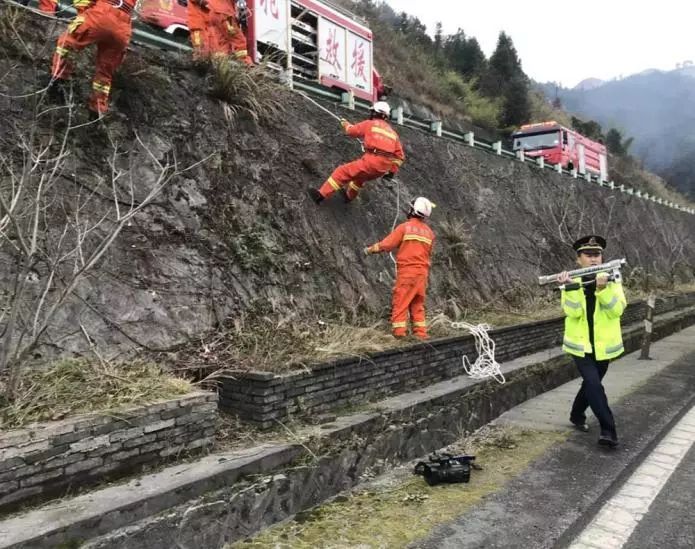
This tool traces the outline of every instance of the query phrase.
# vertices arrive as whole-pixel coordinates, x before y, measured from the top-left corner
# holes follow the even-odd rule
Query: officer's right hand
[[[557,280],[558,284],[565,285],[563,284],[568,284],[572,282],[572,280],[570,276],[567,271],[565,271],[558,274]]]
[[[365,247],[363,250],[363,254],[366,256],[372,255],[369,247]]]

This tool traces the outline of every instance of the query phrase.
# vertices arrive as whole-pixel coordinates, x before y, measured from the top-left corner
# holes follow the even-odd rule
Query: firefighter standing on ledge
[[[579,431],[588,432],[585,413],[589,406],[600,423],[600,436],[598,442],[602,446],[617,447],[618,441],[615,423],[602,382],[610,361],[621,355],[624,351],[621,331],[620,318],[626,306],[626,301],[621,282],[609,281],[606,272],[573,279],[564,271],[557,279],[560,284],[583,282],[584,286],[574,290],[562,290],[561,305],[566,316],[563,343],[563,350],[572,356],[583,379],[583,383],[574,401],[570,414],[570,421]],[[581,268],[602,264],[606,240],[600,236],[590,235],[576,241],[573,246],[577,254],[577,262]]]
[[[245,3],[240,3],[244,10],[238,9],[236,0],[188,0],[188,21],[191,32],[191,40],[194,50],[194,55],[199,58],[210,56],[214,58],[227,56],[248,66],[254,64],[248,54],[246,37],[240,23],[240,16],[245,9]]]
[[[136,0],[97,0],[72,20],[67,29],[58,39],[56,51],[53,55],[50,92],[54,97],[58,94],[62,95],[61,87],[70,78],[73,68],[71,57],[77,52],[92,44],[96,44],[97,48],[96,65],[88,107],[95,115],[100,116],[107,112],[109,107],[109,98],[113,74],[122,62],[132,33],[132,17]]]
[[[391,177],[395,175],[404,161],[405,157],[399,137],[387,121],[390,115],[390,107],[387,102],[379,101],[371,108],[370,119],[354,125],[350,124],[347,120],[342,119],[341,124],[348,136],[363,139],[365,154],[359,159],[338,167],[318,190],[313,188],[308,189],[309,196],[318,204],[336,192],[347,187],[344,197],[346,202],[354,200],[363,186],[368,181],[382,177]]]
[[[393,294],[391,319],[393,337],[400,338],[407,336],[407,323],[409,315],[412,324],[414,337],[424,340],[428,338],[425,311],[425,302],[431,253],[435,237],[434,233],[424,220],[430,217],[434,205],[427,198],[417,197],[410,205],[408,220],[396,227],[394,231],[381,241],[364,249],[366,255],[389,251],[399,248],[396,256],[397,274]]]

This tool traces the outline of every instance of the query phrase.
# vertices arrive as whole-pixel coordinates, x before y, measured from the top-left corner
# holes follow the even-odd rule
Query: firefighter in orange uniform
[[[399,137],[387,121],[390,115],[390,106],[385,101],[379,101],[373,105],[370,115],[370,119],[354,125],[343,119],[341,123],[348,136],[363,139],[365,152],[361,158],[338,167],[318,190],[313,188],[308,189],[309,196],[318,204],[338,190],[345,189],[345,197],[346,203],[354,200],[366,182],[382,177],[393,177],[404,161],[405,157]]]
[[[73,68],[71,57],[77,52],[92,44],[97,45],[96,66],[88,106],[91,111],[99,116],[108,111],[111,85],[114,72],[122,63],[132,32],[132,17],[136,0],[96,0],[72,20],[67,29],[58,39],[57,47],[53,57],[51,86],[55,92],[70,78]]]
[[[188,9],[189,25],[191,29],[191,39],[197,55],[228,56],[247,65],[253,65],[252,61],[248,54],[246,37],[240,23],[237,11],[236,0],[190,0]],[[196,2],[198,6],[191,7],[192,2]]]
[[[397,338],[406,337],[408,316],[412,324],[413,336],[424,340],[428,338],[425,311],[425,302],[431,254],[435,236],[432,230],[424,220],[430,217],[434,205],[427,198],[419,197],[410,204],[408,220],[396,227],[394,231],[381,241],[364,249],[366,255],[389,251],[399,248],[396,256],[397,272],[393,295],[391,321],[393,335]]]

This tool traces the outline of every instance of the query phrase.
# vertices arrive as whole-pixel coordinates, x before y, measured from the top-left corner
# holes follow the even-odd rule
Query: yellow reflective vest
[[[588,353],[594,353],[596,360],[609,360],[617,357],[624,352],[620,322],[620,318],[626,306],[626,300],[623,289],[622,284],[618,282],[609,282],[603,290],[596,292],[596,304],[594,314],[594,350],[590,341],[586,307],[586,301],[583,288],[569,291],[561,290],[561,304],[563,311],[566,316],[563,343],[563,350],[569,354],[581,357]],[[580,277],[572,282],[581,282]]]

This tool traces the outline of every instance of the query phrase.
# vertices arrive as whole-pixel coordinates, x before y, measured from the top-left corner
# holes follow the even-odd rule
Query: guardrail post
[[[591,173],[587,171],[584,175],[586,180],[586,181],[591,182],[592,178],[591,177]]]
[[[498,141],[492,144],[493,149],[497,155],[502,155],[502,142],[500,141]]]
[[[545,164],[545,161],[543,156],[539,156],[536,160],[537,164],[540,168],[544,168]]]
[[[430,128],[432,132],[436,134],[439,137],[443,136],[442,135],[442,121],[438,120],[430,122]]]
[[[354,92],[350,91],[342,92],[341,99],[341,103],[349,109],[351,110],[355,110],[355,99]]]
[[[577,179],[578,177],[578,172],[576,168],[574,168],[571,170],[571,174],[573,178]]]
[[[650,197],[649,193],[645,193],[641,196],[646,200],[649,200],[650,198]]]
[[[634,189],[632,188],[628,188],[626,191],[628,194],[633,195],[634,195]]]
[[[611,189],[615,189],[615,183],[612,181],[611,180],[608,184],[609,188]]]
[[[655,304],[655,294],[651,292],[647,300],[647,304],[646,317],[644,321],[644,326],[645,330],[644,332],[639,360],[651,360],[649,355],[650,351],[651,338],[653,327],[653,319]]]
[[[559,163],[555,165],[555,170],[560,174],[562,174],[563,170],[562,164],[560,163]]]
[[[640,198],[642,197],[642,192],[640,190],[636,190],[635,195]]]
[[[469,146],[474,147],[475,145],[475,139],[474,132],[466,132],[468,133],[464,134],[464,138],[466,142]]]
[[[517,152],[517,157],[521,162],[525,162],[525,154],[523,149],[519,149]]]
[[[621,184],[619,187],[620,190],[623,194],[626,190],[626,188],[624,184]]]
[[[392,110],[391,115],[391,119],[397,123],[399,125],[403,125],[404,117],[404,110],[402,106],[399,106]]]

